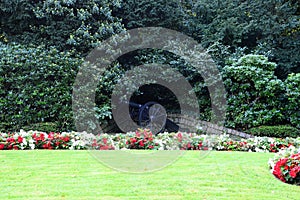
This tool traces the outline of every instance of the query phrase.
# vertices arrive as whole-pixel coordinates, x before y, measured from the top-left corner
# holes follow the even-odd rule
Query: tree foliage
[[[72,86],[78,70],[82,63],[82,59],[74,57],[72,52],[60,52],[54,47],[47,49],[42,46],[33,46],[29,47],[16,44],[0,44],[0,120],[4,129],[9,130],[17,130],[21,128],[25,125],[30,125],[31,123],[48,122],[58,122],[61,129],[66,130],[73,128],[73,122],[71,109],[72,97]]]
[[[269,125],[282,124],[286,119],[284,116],[284,108],[282,104],[285,92],[284,83],[274,75],[274,69],[276,68],[276,64],[268,61],[266,57],[258,55],[246,55],[238,60],[238,61],[229,66],[224,67],[223,72],[224,82],[227,88],[228,94],[227,126],[246,129],[264,124]]]
[[[0,4],[0,11],[2,15],[1,21],[3,25],[1,30],[8,36],[9,40],[20,42],[25,44],[30,43],[37,44],[37,45],[42,43],[48,46],[55,46],[61,50],[66,50],[74,48],[80,53],[86,53],[92,48],[97,46],[102,40],[106,39],[112,35],[120,32],[124,30],[122,25],[120,19],[112,15],[113,9],[120,7],[121,3],[117,0],[112,1],[106,0],[90,0],[86,1],[68,0],[45,0],[41,1],[31,0],[27,1],[21,0],[16,0],[14,1],[5,1]]]
[[[152,26],[158,26],[177,30],[197,40],[213,57],[223,75],[228,93],[228,103],[227,126],[243,129],[264,124],[290,123],[299,127],[299,105],[300,39],[300,2],[296,0],[272,0],[266,1],[256,0],[252,1],[236,0],[213,1],[205,0],[130,0],[126,1],[115,0],[4,0],[0,2],[0,37],[1,49],[0,76],[1,112],[0,119],[9,127],[19,127],[23,125],[45,121],[50,122],[61,121],[61,127],[71,127],[70,94],[76,71],[81,61],[78,55],[85,55],[104,40],[127,29]],[[171,53],[155,49],[143,49],[121,56],[100,79],[96,94],[96,110],[98,119],[103,119],[111,116],[110,97],[115,85],[126,71],[142,64],[153,63],[167,64],[182,73],[191,84],[199,99],[201,119],[210,119],[210,99],[208,90],[200,74],[195,73],[195,69],[181,58]],[[154,86],[145,86],[135,93],[133,100],[143,103],[156,95],[158,99],[170,99],[170,107],[177,107],[176,98],[162,87]],[[29,74],[36,73],[35,77]]]
[[[293,72],[291,75],[290,73],[288,77],[285,81],[287,101],[286,106],[287,107],[286,110],[287,110],[286,115],[289,119],[292,124],[297,127],[300,128],[300,107],[299,109],[300,101],[300,73],[294,74]]]
[[[186,33],[199,40],[204,47],[208,47],[217,44],[216,58],[219,58],[219,63],[224,64],[226,60],[232,53],[236,52],[238,48],[246,48],[246,53],[257,53],[266,55],[272,61],[277,63],[276,74],[279,78],[284,79],[288,73],[300,71],[299,59],[300,51],[299,47],[300,43],[300,5],[299,1],[291,0],[276,0],[262,1],[258,0],[252,1],[243,1],[239,0],[229,1],[215,1],[201,0],[199,1],[191,1],[189,4],[190,17],[187,17],[186,29]],[[229,53],[225,52],[223,47],[228,47]]]

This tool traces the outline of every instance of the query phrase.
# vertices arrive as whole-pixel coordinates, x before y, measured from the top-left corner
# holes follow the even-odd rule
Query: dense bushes
[[[255,136],[260,136],[275,137],[279,138],[290,137],[300,137],[300,131],[296,128],[290,126],[284,125],[280,125],[282,126],[263,126],[252,128],[246,131],[248,133]]]
[[[60,1],[45,0],[41,1],[32,0],[26,1],[23,0],[19,1],[13,0],[15,1],[4,1],[0,3],[1,25],[0,33],[1,35],[1,30],[6,34],[9,41],[19,42],[25,44],[32,43],[38,45],[42,43],[47,46],[55,46],[60,50],[66,50],[74,48],[81,53],[86,53],[99,44],[102,40],[106,39],[112,35],[120,32],[124,30],[120,19],[112,15],[113,10],[121,6],[120,2],[117,0],[112,1],[108,0],[96,0],[76,1],[74,0]]]
[[[61,127],[59,127],[60,122],[42,122],[40,123],[33,123],[22,127],[22,128],[24,131],[37,130],[43,130],[43,131],[48,133],[51,132],[59,132],[61,129]]]
[[[286,93],[287,98],[286,111],[287,109],[286,114],[293,125],[299,128],[300,128],[300,73],[294,74],[295,73],[291,74],[290,74],[286,80],[285,79]]]
[[[237,52],[241,48],[245,48],[246,53],[256,53],[268,55],[269,59],[278,64],[275,74],[281,79],[286,78],[288,73],[295,72],[300,72],[299,58],[300,52],[299,46],[300,44],[300,4],[298,0],[273,0],[263,1],[259,0],[247,1],[229,0],[221,1],[198,0],[194,1],[182,1],[189,12],[189,17],[186,17],[185,25],[185,32],[197,39],[206,48],[210,46],[217,46],[212,51],[219,64],[224,65],[226,61],[232,54]]]
[[[58,122],[57,127],[72,129],[72,114],[70,110],[70,102],[71,86],[81,61],[76,55],[84,55],[91,49],[110,36],[131,28],[151,26],[161,26],[174,29],[193,37],[211,53],[223,74],[228,93],[228,101],[227,126],[242,129],[246,129],[257,126],[290,123],[294,126],[300,127],[299,101],[299,93],[300,78],[299,74],[292,74],[283,82],[288,73],[300,71],[299,65],[300,7],[299,2],[294,0],[266,1],[233,1],[229,0],[212,2],[205,0],[189,1],[165,0],[151,1],[141,0],[137,1],[97,0],[77,1],[73,0],[59,1],[45,0],[41,1],[31,0],[5,0],[0,3],[1,24],[0,29],[0,41],[8,45],[1,44],[0,81],[0,118],[1,122],[0,129],[4,130],[17,129],[32,123],[49,122]],[[210,99],[208,91],[202,77],[188,64],[177,56],[158,50],[141,50],[122,56],[100,80],[101,82],[96,92],[96,118],[101,119],[111,117],[110,96],[114,85],[126,70],[144,63],[161,63],[170,65],[184,75],[190,82],[199,98],[201,119],[210,120]],[[265,56],[248,55],[232,63],[232,57],[237,58],[249,53],[266,55],[272,61],[276,61],[277,65],[268,61]],[[158,96],[173,103],[167,107],[175,107],[177,100],[170,96]],[[165,91],[151,87],[151,97],[159,91]],[[16,42],[30,46],[17,45],[12,42]],[[76,50],[70,54],[70,49]]]
[[[284,115],[284,109],[283,102],[285,90],[284,83],[275,76],[274,75],[274,71],[276,67],[276,63],[269,62],[265,56],[255,55],[246,55],[241,58],[229,66],[224,67],[223,72],[224,82],[227,88],[228,94],[228,102],[227,125],[231,127],[248,129],[248,128],[265,124],[266,125],[270,125],[283,123],[286,119]]]
[[[72,115],[71,110],[72,86],[79,67],[83,59],[74,57],[71,52],[60,52],[55,48],[46,49],[44,46],[30,47],[26,47],[21,45],[13,44],[5,45],[0,43],[0,94],[1,98],[0,103],[0,120],[4,130],[17,130],[23,126],[33,123],[48,122],[55,122],[59,123],[59,127],[65,129],[72,129]]]

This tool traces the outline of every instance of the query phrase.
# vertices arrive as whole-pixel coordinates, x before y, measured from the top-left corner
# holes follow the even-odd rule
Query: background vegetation
[[[102,41],[115,34],[137,27],[158,26],[177,30],[192,37],[205,47],[214,59],[223,75],[225,85],[228,92],[228,108],[226,126],[238,129],[246,129],[263,125],[287,124],[300,128],[300,113],[299,109],[300,99],[300,2],[296,0],[276,0],[260,1],[226,0],[222,1],[192,0],[181,1],[173,0],[131,0],[127,1],[115,0],[62,0],[58,1],[50,0],[37,1],[33,0],[5,0],[0,2],[1,23],[0,28],[0,127],[1,131],[16,130],[23,127],[43,122],[54,123],[57,130],[74,130],[71,108],[71,92],[75,77],[85,55]],[[210,100],[208,91],[202,77],[194,71],[190,65],[171,53],[154,49],[135,51],[120,57],[100,79],[96,99],[97,119],[104,121],[111,117],[110,96],[116,82],[125,71],[143,63],[157,63],[168,64],[180,71],[189,80],[198,96],[202,119],[210,120]],[[156,96],[154,100],[173,98],[164,96],[166,93],[164,89],[154,86],[148,88],[146,92],[155,91]],[[140,98],[138,92],[134,99],[141,102],[151,100],[152,95]],[[176,99],[170,103],[169,107],[176,106]]]

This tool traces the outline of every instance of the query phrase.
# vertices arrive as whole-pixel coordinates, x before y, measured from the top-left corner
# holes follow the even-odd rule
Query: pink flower
[[[103,143],[106,144],[107,144],[107,138],[103,138]]]

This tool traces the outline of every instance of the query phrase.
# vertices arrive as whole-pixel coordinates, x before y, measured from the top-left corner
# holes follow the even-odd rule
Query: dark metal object
[[[167,115],[165,110],[163,106],[162,106],[156,102],[151,101],[144,104],[145,105],[134,103],[136,102],[129,102],[129,111],[131,119],[139,125],[140,127],[145,128],[149,128],[153,133],[157,133],[162,132],[166,130],[170,132],[176,132],[179,130],[179,126],[171,120],[167,119]]]

